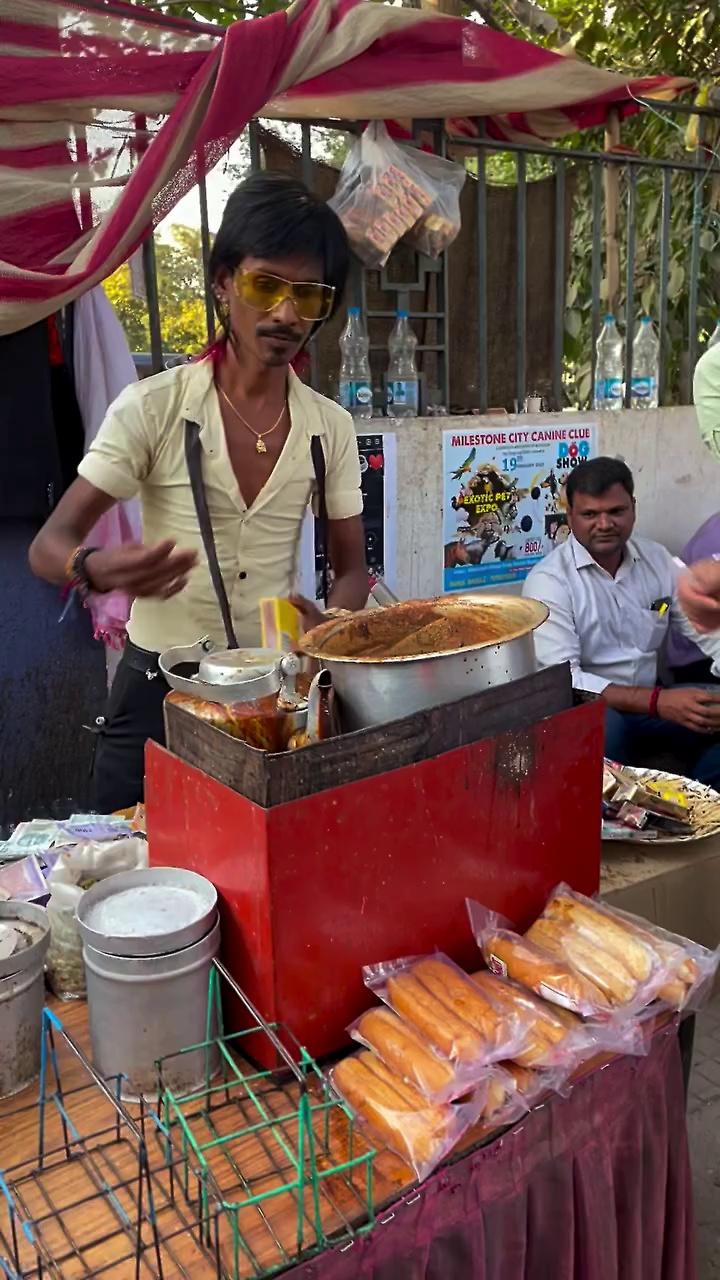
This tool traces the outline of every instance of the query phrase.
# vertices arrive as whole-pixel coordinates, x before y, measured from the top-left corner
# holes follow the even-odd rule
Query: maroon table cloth
[[[383,1214],[373,1230],[343,1250],[330,1250],[293,1270],[293,1280],[573,1280],[695,1280],[694,1230],[683,1082],[676,1026],[667,1026],[656,1033],[648,1058],[619,1058],[577,1084],[568,1099],[555,1097],[501,1138],[437,1173]]]

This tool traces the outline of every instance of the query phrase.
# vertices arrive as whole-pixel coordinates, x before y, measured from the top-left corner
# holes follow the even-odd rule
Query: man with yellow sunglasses
[[[244,181],[230,197],[211,253],[210,270],[221,335],[201,360],[175,367],[126,389],[113,404],[74,481],[30,547],[32,570],[52,583],[72,585],[80,595],[122,589],[133,598],[127,643],[100,728],[95,765],[95,806],[102,812],[127,807],[142,799],[145,740],[163,741],[162,700],[168,689],[156,665],[159,653],[170,646],[191,644],[205,634],[221,645],[257,646],[260,642],[259,599],[292,595],[302,521],[313,494],[327,520],[327,544],[335,578],[327,605],[354,610],[364,606],[368,593],[358,455],[353,421],[343,409],[304,385],[290,367],[321,326],[340,306],[349,266],[348,240],[336,214],[295,179],[278,173],[259,173]],[[95,523],[116,502],[138,494],[142,503],[143,544],[98,550],[87,543]],[[307,627],[321,618],[314,603],[293,597]]]

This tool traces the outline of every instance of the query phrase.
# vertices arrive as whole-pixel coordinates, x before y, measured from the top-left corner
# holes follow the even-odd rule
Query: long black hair
[[[347,236],[340,219],[327,203],[314,194],[300,181],[289,174],[273,171],[256,172],[243,181],[229,197],[209,258],[209,275],[214,283],[224,269],[232,273],[247,257],[266,259],[289,257],[295,254],[315,257],[322,263],[324,283],[335,287],[333,314],[340,307],[349,269],[350,251]]]

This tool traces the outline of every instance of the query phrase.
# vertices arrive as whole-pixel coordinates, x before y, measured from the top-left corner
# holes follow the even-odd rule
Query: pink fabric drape
[[[360,0],[297,0],[288,11],[234,24],[227,31],[117,2],[109,8],[99,0],[34,0],[28,12],[16,0],[0,18],[0,311],[0,333],[12,332],[39,320],[109,275],[222,155],[254,115],[364,119],[440,116],[453,119],[453,128],[473,132],[472,117],[485,116],[495,137],[555,137],[601,121],[611,105],[625,114],[638,109],[632,94],[675,92],[690,82],[668,77],[631,80],[460,19]]]
[[[695,1280],[691,1179],[687,1142],[682,1074],[676,1031],[671,1027],[657,1033],[647,1059],[619,1059],[576,1085],[568,1099],[557,1098],[522,1121],[504,1137],[436,1173],[426,1184],[380,1215],[379,1225],[344,1251],[332,1250],[290,1272],[293,1280]]]
[[[75,309],[74,338],[74,369],[76,394],[84,426],[86,450],[93,441],[109,407],[125,387],[137,381],[137,374],[124,332],[115,312],[101,287],[97,287],[78,300]],[[124,643],[131,602],[126,592],[117,590],[101,595],[91,595],[88,602],[92,618],[94,637],[114,649],[120,648]],[[134,501],[115,504],[97,523],[87,539],[88,545],[104,548],[116,547],[129,542],[139,542],[142,536],[139,503]]]

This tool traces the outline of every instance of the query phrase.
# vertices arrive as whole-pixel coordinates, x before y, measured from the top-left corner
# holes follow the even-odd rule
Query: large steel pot
[[[466,594],[429,600],[400,602],[381,609],[370,609],[323,623],[307,633],[299,645],[304,653],[317,659],[331,672],[333,685],[341,702],[343,727],[346,731],[389,722],[421,710],[441,705],[532,673],[536,668],[533,631],[548,618],[547,606],[533,600],[514,596]]]

